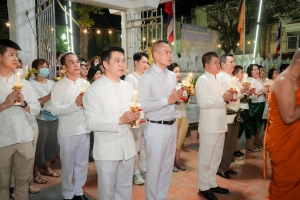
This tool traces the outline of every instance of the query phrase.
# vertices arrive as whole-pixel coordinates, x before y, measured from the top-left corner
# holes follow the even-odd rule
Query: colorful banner
[[[198,57],[201,56],[200,59],[204,53],[211,51],[217,52],[219,40],[218,39],[218,32],[212,30],[207,28],[193,25],[186,24],[182,24],[181,33],[181,52],[183,52],[185,48],[188,52],[189,52],[193,50],[193,49],[198,52]]]

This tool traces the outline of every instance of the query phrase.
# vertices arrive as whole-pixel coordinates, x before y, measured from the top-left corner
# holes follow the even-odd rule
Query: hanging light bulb
[[[87,33],[87,30],[85,28],[83,32],[86,33]]]
[[[101,33],[100,30],[97,30],[97,34],[100,34]]]
[[[7,21],[6,26],[8,26],[9,28],[10,24],[9,21],[8,23]]]
[[[146,40],[144,36],[143,39],[144,42]]]
[[[111,32],[113,31],[109,30],[109,34],[113,33]]]

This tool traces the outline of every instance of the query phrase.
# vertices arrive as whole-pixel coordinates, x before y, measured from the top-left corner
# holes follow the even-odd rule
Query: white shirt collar
[[[164,70],[163,70],[160,68],[154,63],[153,63],[152,67],[157,74],[163,73],[167,73],[169,70],[167,68]]]
[[[110,84],[114,85],[115,86],[119,86],[121,82],[120,78],[118,82],[115,82],[111,80],[104,75],[100,78],[104,77],[103,78],[104,80]]]
[[[206,74],[209,78],[216,79],[216,75],[214,75],[206,71],[205,72],[205,76]]]

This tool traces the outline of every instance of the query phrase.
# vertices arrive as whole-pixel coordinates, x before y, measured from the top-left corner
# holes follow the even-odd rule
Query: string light
[[[170,43],[173,45],[174,45],[174,42]]]
[[[101,33],[100,30],[97,30],[97,34],[100,34]]]
[[[9,28],[10,25],[8,21],[6,24],[6,26],[8,26]]]
[[[154,38],[152,42],[154,42],[152,43],[156,42]]]
[[[249,44],[252,42],[248,41],[248,45]]]
[[[238,44],[237,42],[237,46],[240,46],[239,42]]]
[[[219,48],[222,46],[219,44],[218,47]]]
[[[87,30],[85,28],[83,32],[86,33],[87,33]]]
[[[143,39],[144,42],[146,40],[144,36]]]
[[[111,32],[113,31],[109,30],[109,34],[113,33]]]

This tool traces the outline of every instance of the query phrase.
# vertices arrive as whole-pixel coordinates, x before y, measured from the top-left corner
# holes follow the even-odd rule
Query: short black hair
[[[227,56],[233,57],[233,54],[227,53],[224,54],[219,57],[220,64],[222,68],[222,63],[225,63],[227,60]]]
[[[265,68],[261,65],[257,65],[258,67],[258,69]]]
[[[149,58],[147,53],[142,52],[138,52],[133,55],[133,59],[134,61],[138,61],[142,59],[142,57],[146,57],[148,59]]]
[[[169,66],[166,68],[171,71],[172,71],[177,67],[179,67],[180,70],[180,66],[175,62],[173,63]]]
[[[58,59],[58,57],[62,54],[64,53],[60,51],[57,51],[56,54],[56,59]]]
[[[248,77],[252,77],[252,73],[251,73],[253,69],[254,66],[257,66],[258,68],[258,64],[250,64],[247,69],[247,71]]]
[[[96,71],[100,71],[101,75],[102,73],[99,67],[93,66],[92,65],[88,71],[87,78],[88,81],[91,81],[96,73],[98,72]]]
[[[239,70],[243,70],[243,67],[239,65],[236,65],[233,72],[232,73],[233,77],[234,76],[239,73]]]
[[[66,65],[66,56],[71,55],[76,55],[76,54],[72,52],[69,52],[65,54],[61,57],[61,65]]]
[[[217,57],[218,58],[219,57],[217,53],[215,52],[209,52],[205,53],[202,57],[202,61],[204,69],[205,68],[205,64],[207,64],[211,61],[212,57]]]
[[[280,69],[280,72],[282,72],[290,65],[288,64],[282,64],[279,69]]]
[[[2,55],[7,51],[7,47],[13,48],[17,50],[21,50],[20,46],[16,43],[11,40],[7,39],[0,39],[0,55]]]
[[[109,47],[105,47],[103,51],[102,50],[101,55],[102,61],[107,61],[105,62],[109,63],[109,61],[111,58],[111,52],[118,51],[116,52],[121,52],[124,56],[124,49],[120,47],[116,46],[107,46]]]
[[[275,68],[271,69],[270,69],[268,73],[268,79],[273,79],[274,70],[275,71],[277,71],[277,69],[273,69]]]

